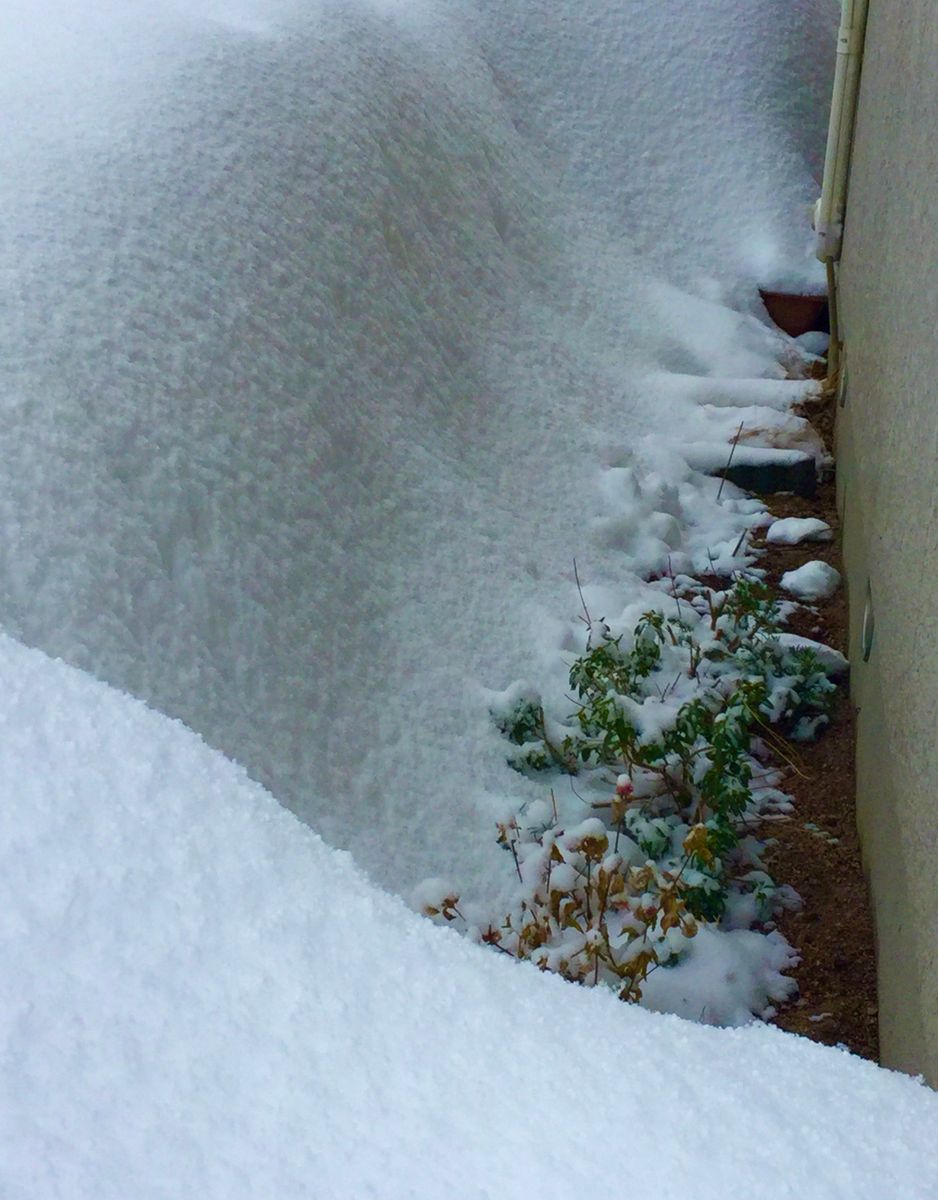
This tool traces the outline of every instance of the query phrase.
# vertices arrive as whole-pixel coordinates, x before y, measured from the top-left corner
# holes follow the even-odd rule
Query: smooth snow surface
[[[805,353],[815,356],[822,356],[827,352],[830,341],[830,335],[821,331],[809,331],[793,339]]]
[[[764,1026],[721,1031],[642,1011],[499,957],[421,919],[369,884],[346,856],[328,849],[233,765],[180,726],[75,671],[4,639],[0,640],[0,911],[2,915],[0,1195],[6,1200],[300,1200],[571,1200],[589,1193],[687,1200],[924,1200],[938,1194],[938,1096],[908,1078]]]
[[[791,517],[777,520],[771,523],[766,532],[766,543],[781,545],[796,545],[803,542],[820,541],[830,541],[833,535],[830,525],[819,518],[797,518]]]
[[[733,548],[754,510],[690,471],[681,444],[727,444],[738,418],[723,402],[754,380],[749,413],[762,429],[784,421],[781,355],[798,352],[757,320],[756,285],[778,266],[806,271],[811,170],[821,154],[834,3],[525,2],[415,0],[8,0],[0,43],[0,94],[9,128],[0,151],[3,311],[0,315],[0,622],[11,632],[181,717],[388,886],[404,892],[428,874],[455,872],[484,891],[503,873],[492,824],[515,800],[481,694],[555,661],[579,609],[572,569],[620,610],[645,572],[733,566]],[[717,303],[732,295],[745,316]]]
[[[820,560],[813,560],[794,570],[785,573],[780,580],[780,586],[800,599],[811,601],[828,598],[836,591],[841,581],[840,573],[830,565]]]

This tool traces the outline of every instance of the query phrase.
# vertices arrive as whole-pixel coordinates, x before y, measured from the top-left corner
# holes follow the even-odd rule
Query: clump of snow
[[[694,1021],[723,1026],[747,1025],[754,1013],[766,1019],[776,1013],[775,1005],[791,999],[799,992],[795,979],[783,974],[797,964],[799,956],[779,933],[764,934],[748,929],[724,930],[704,924],[692,939],[685,939],[675,966],[651,972],[643,986],[643,1005],[653,1011],[670,1012]]]
[[[828,349],[830,341],[830,334],[821,331],[813,330],[800,335],[794,339],[795,344],[807,354],[817,357],[824,355]]]
[[[841,575],[835,568],[820,560],[812,560],[799,568],[785,573],[780,580],[781,587],[802,600],[820,600],[832,596],[841,583]]]
[[[810,650],[815,656],[822,669],[833,676],[841,676],[849,670],[849,663],[845,656],[835,649],[823,643],[792,633],[783,632],[777,635],[777,641],[781,646],[796,650]]]
[[[185,729],[80,673],[2,637],[0,644],[0,989],[0,1063],[5,1095],[0,1151],[0,1193],[12,1200],[155,1200],[159,1198],[328,1200],[474,1200],[521,1196],[568,1200],[580,1189],[570,1156],[588,1146],[590,1186],[613,1196],[621,1189],[624,1156],[635,1195],[654,1195],[662,1189],[662,1133],[685,1113],[667,1158],[667,1194],[717,1200],[783,1195],[814,1200],[927,1200],[938,1192],[938,1164],[933,1145],[938,1096],[909,1078],[765,1026],[720,1031],[620,1004],[611,995],[575,988],[435,927],[368,883],[346,855],[329,849],[243,773]],[[745,939],[728,936],[708,969],[747,972]],[[596,1136],[601,1113],[613,1114],[626,1139]],[[532,1101],[549,1103],[549,1129],[532,1132]],[[693,959],[682,969],[688,1012],[695,1004]],[[751,980],[771,1001],[771,981]]]
[[[804,450],[793,448],[783,448],[760,445],[751,445],[740,442],[737,446],[732,458],[733,465],[764,466],[771,464],[791,465],[801,462],[810,457]],[[689,463],[696,469],[710,473],[727,468],[731,446],[725,442],[697,443],[686,447],[684,452]]]
[[[830,723],[829,717],[823,714],[812,717],[803,717],[797,722],[789,733],[790,739],[797,742],[810,742],[816,740],[819,735]]]
[[[790,517],[774,521],[769,527],[765,536],[768,544],[779,545],[795,545],[807,541],[830,541],[833,535],[830,525],[819,518],[800,518]]]
[[[449,881],[438,878],[431,878],[424,881],[414,889],[410,899],[411,905],[417,912],[444,923],[456,914],[455,906],[458,901],[458,889]]]

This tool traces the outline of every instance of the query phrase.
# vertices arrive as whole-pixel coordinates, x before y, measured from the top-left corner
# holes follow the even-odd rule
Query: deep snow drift
[[[387,885],[400,891],[441,870],[488,888],[503,866],[489,833],[509,802],[503,757],[478,688],[503,687],[557,653],[576,610],[572,558],[589,584],[625,586],[673,553],[703,556],[737,540],[738,518],[714,507],[680,447],[702,440],[719,456],[738,419],[721,377],[767,376],[756,405],[782,410],[798,387],[776,382],[779,342],[761,324],[700,298],[746,291],[775,254],[805,269],[803,206],[828,86],[817,83],[830,45],[810,17],[816,4],[681,3],[503,4],[457,0],[308,3],[281,0],[15,3],[0,42],[0,98],[10,119],[0,155],[3,311],[0,315],[0,622],[10,631],[184,719]]]
[[[721,1031],[642,1011],[501,958],[415,917],[299,824],[244,774],[181,727],[79,673],[2,638],[0,644],[0,908],[2,928],[0,1191],[6,1200],[241,1199],[418,1200],[564,1200],[587,1193],[715,1200],[925,1200],[938,1192],[938,1163],[933,1146],[938,1096],[907,1078],[763,1026]]]
[[[524,3],[477,0],[487,22],[483,45],[511,111],[526,136],[545,149],[551,166],[577,198],[582,214],[602,213],[614,238],[624,240],[671,280],[715,296],[732,295],[745,304],[754,284],[777,289],[823,288],[823,271],[811,258],[807,208],[816,198],[823,161],[839,4],[830,0],[667,0],[616,0],[585,4],[580,0],[528,0]]]
[[[755,284],[782,261],[805,277],[797,209],[810,196],[823,36],[802,24],[815,2],[491,4],[486,0],[176,0],[7,0],[0,40],[0,96],[11,132],[0,147],[3,312],[0,316],[0,624],[184,719],[392,889],[453,868],[482,891],[496,889],[503,865],[490,822],[525,796],[486,714],[485,692],[534,671],[556,690],[576,608],[574,554],[591,604],[613,616],[642,603],[642,572],[731,564],[741,528],[764,515],[687,464],[722,454],[738,422],[796,439],[805,431],[787,411],[804,386],[782,378],[783,340],[718,298],[752,308]],[[589,1189],[673,1197],[926,1198],[938,1185],[929,1127],[937,1100],[910,1080],[764,1027],[720,1032],[640,1011],[497,957],[417,918],[191,732],[5,636],[0,641],[0,918],[2,933],[0,1192],[11,1200],[277,1197],[325,1200],[568,1197]]]

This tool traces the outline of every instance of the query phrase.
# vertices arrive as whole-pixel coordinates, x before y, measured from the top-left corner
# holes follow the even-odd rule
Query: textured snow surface
[[[813,22],[814,3],[484,3],[479,0],[129,0],[8,0],[0,43],[0,97],[9,121],[0,152],[0,405],[0,621],[8,630],[185,720],[386,884],[400,891],[441,870],[488,887],[504,867],[490,834],[507,803],[504,758],[476,687],[500,687],[556,658],[578,609],[572,565],[621,607],[636,573],[731,561],[741,520],[668,440],[726,444],[738,421],[725,402],[754,385],[749,415],[764,428],[782,420],[781,336],[714,301],[737,289],[741,308],[756,312],[757,260],[803,263],[810,165],[821,152],[830,22]]]
[[[612,229],[680,283],[734,291],[741,280],[783,290],[824,289],[820,264],[812,263],[807,208],[816,198],[823,162],[839,5],[833,0],[594,0],[586,5],[582,0],[477,0],[492,25],[486,51],[500,79],[510,86],[510,103],[523,130],[549,146],[555,171],[580,197],[586,211],[598,206]]]
[[[924,1200],[938,1193],[937,1096],[908,1078],[763,1026],[724,1032],[620,1005],[609,994],[578,989],[492,954],[422,920],[367,882],[347,856],[329,849],[237,768],[179,725],[85,676],[5,638],[0,639],[0,921],[2,928],[0,1191],[5,1200],[259,1200],[406,1200],[559,1200],[591,1193],[644,1196],[706,1200]]]
[[[806,600],[815,600],[828,598],[834,593],[840,584],[841,578],[840,573],[830,565],[820,560],[813,560],[794,570],[785,573],[780,580],[781,587],[797,597]]]

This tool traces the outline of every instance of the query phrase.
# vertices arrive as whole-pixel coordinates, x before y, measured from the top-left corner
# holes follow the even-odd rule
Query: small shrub
[[[518,687],[492,719],[512,747],[508,763],[527,774],[566,773],[606,788],[606,799],[593,805],[597,815],[572,824],[561,820],[553,803],[551,818],[529,828],[516,818],[498,826],[498,841],[512,857],[519,884],[510,912],[474,933],[484,943],[580,983],[607,983],[625,1000],[638,1000],[649,972],[675,963],[702,922],[719,923],[733,904],[768,920],[787,897],[764,870],[746,832],[759,817],[759,801],[753,785],[755,732],[771,737],[771,724],[788,731],[824,717],[835,689],[812,652],[781,644],[779,604],[758,580],[739,578],[723,593],[694,584],[675,597],[676,614],[647,611],[629,635],[613,636],[606,622],[590,622],[586,650],[569,667],[572,711],[556,722],[549,719],[536,692]],[[448,895],[432,914],[465,925],[455,895]]]

